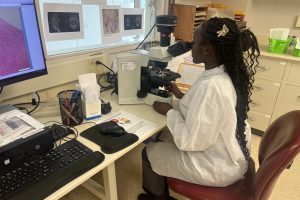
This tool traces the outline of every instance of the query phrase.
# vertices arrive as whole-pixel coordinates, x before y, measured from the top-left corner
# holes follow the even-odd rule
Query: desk
[[[112,154],[107,154],[103,153],[105,156],[105,160],[99,165],[90,170],[79,177],[75,179],[46,198],[48,200],[58,199],[62,197],[78,186],[81,185],[101,199],[113,200],[117,200],[117,188],[116,183],[115,164],[114,164],[116,160],[127,153],[135,147],[146,139],[150,137],[162,129],[166,126],[166,117],[155,112],[151,106],[145,104],[137,105],[118,105],[117,95],[110,95],[111,90],[106,92],[101,93],[101,98],[105,101],[109,101],[112,107],[112,111],[108,114],[102,117],[103,119],[107,118],[114,113],[120,110],[123,110],[131,113],[158,124],[155,130],[149,132],[140,137],[138,141],[126,148],[122,150]],[[84,138],[79,135],[76,139],[91,149],[95,151],[99,151],[100,150],[99,146],[92,142]],[[105,188],[101,187],[92,180],[90,178],[102,170],[104,175],[104,187]],[[85,124],[76,127],[79,133],[92,126],[90,124]],[[41,119],[41,121],[51,121],[48,119]],[[99,120],[96,120],[97,123]]]

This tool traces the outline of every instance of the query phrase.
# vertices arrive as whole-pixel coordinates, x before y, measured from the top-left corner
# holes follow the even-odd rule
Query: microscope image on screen
[[[65,32],[79,32],[80,30],[80,24],[79,13],[71,12],[48,12],[48,17],[49,31],[50,33]]]
[[[124,15],[124,30],[128,30],[141,29],[142,27],[142,15]]]
[[[103,24],[103,31],[104,35],[106,35],[118,33],[120,32],[119,21],[119,10],[117,9],[104,9],[102,10]]]
[[[16,83],[47,74],[47,70],[45,60],[38,24],[38,19],[36,15],[35,5],[33,0],[19,1],[21,0],[0,0],[0,87]]]
[[[0,77],[10,74],[15,73],[26,70],[29,66],[29,60],[27,52],[27,45],[25,41],[24,33],[21,20],[20,19],[21,14],[18,7],[14,7],[10,6],[10,7],[1,6],[0,9],[0,68]],[[18,59],[16,59],[16,55],[18,55]]]

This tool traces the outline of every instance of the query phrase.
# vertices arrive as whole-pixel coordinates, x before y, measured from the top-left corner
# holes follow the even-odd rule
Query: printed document
[[[30,116],[16,109],[0,114],[0,147],[21,138],[25,138],[34,134],[42,130],[45,126],[41,123]]]
[[[116,122],[125,129],[128,133],[132,133],[138,135],[136,136],[140,137],[144,134],[155,129],[159,125],[155,123],[140,117],[128,112],[120,110],[120,111],[117,112],[113,114],[104,121],[114,121]]]

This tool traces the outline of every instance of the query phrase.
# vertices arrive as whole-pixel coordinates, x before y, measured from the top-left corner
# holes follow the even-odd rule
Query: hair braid
[[[246,159],[249,160],[250,154],[247,144],[246,135],[244,134],[246,125],[245,120],[248,118],[247,113],[249,110],[250,97],[252,92],[254,80],[255,68],[258,64],[258,60],[257,59],[260,53],[256,37],[251,31],[247,29],[241,32],[233,20],[226,18],[212,18],[203,24],[201,34],[213,47],[215,49],[217,58],[219,62],[225,65],[225,69],[232,81],[237,94],[236,111],[237,117],[236,138]],[[218,37],[217,32],[222,29],[223,25],[226,25],[229,30],[224,36]]]

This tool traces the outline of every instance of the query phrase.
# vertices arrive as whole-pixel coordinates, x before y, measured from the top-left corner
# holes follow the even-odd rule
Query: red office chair
[[[248,170],[245,176],[245,178],[227,187],[210,187],[193,184],[172,178],[168,178],[169,187],[175,192],[193,200],[267,200],[269,197],[278,178],[284,169],[290,167],[294,159],[300,150],[300,110],[296,110],[288,113],[280,117],[270,125],[264,134],[261,140],[258,153],[259,165],[260,165],[256,173],[253,159],[250,159]]]

